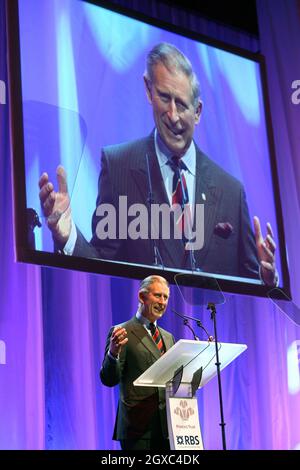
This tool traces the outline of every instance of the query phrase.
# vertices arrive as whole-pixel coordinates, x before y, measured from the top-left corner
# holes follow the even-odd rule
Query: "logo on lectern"
[[[176,436],[176,441],[178,446],[196,446],[200,445],[200,441],[199,436],[195,435],[185,435],[183,436],[179,435],[181,436]]]
[[[179,416],[184,421],[188,421],[190,417],[191,416],[195,413],[194,412],[193,408],[189,407],[188,404],[187,400],[181,400],[178,406],[174,409],[174,413]]]

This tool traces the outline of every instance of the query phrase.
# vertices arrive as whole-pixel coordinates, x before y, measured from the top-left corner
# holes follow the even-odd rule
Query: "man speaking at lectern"
[[[157,326],[157,321],[164,315],[169,299],[169,287],[167,281],[161,276],[151,275],[141,282],[138,294],[139,305],[137,312],[133,318],[110,329],[106,343],[105,354],[100,373],[100,377],[103,384],[111,387],[119,384],[119,398],[118,409],[115,424],[113,439],[119,440],[122,450],[170,450],[168,435],[165,396],[165,390],[154,387],[134,387],[133,382],[167,351],[174,345],[175,341],[172,334]]]

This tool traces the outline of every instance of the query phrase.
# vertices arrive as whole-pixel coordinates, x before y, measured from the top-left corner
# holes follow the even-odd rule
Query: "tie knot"
[[[168,163],[173,171],[175,172],[179,170],[187,170],[187,168],[185,164],[180,157],[174,156],[172,156],[172,158],[168,160]]]
[[[156,325],[154,323],[150,322],[149,325],[149,329],[153,336],[153,333],[154,335],[156,329]]]

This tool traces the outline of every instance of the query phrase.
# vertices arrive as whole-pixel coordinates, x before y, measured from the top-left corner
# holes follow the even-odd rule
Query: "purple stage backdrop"
[[[107,332],[111,325],[127,319],[136,312],[138,281],[18,264],[14,262],[13,217],[9,139],[9,105],[6,55],[5,0],[0,0],[0,215],[1,227],[0,252],[0,449],[118,449],[119,445],[111,440],[116,409],[117,390],[106,388],[99,382],[99,373]],[[299,367],[300,329],[268,299],[251,298],[225,294],[225,304],[219,306],[217,315],[219,340],[223,342],[246,343],[249,349],[222,372],[223,397],[228,449],[300,449],[300,374]],[[293,298],[296,304],[300,305],[300,275],[298,245],[300,229],[299,196],[300,170],[300,140],[299,136],[300,106],[292,103],[292,82],[300,78],[299,44],[300,38],[300,9],[297,0],[258,1],[261,38],[259,44],[255,39],[230,31],[157,2],[148,2],[146,12],[179,25],[254,51],[260,49],[266,55],[273,122]],[[222,449],[221,441],[217,380],[213,379],[204,389],[197,393],[205,449]],[[208,312],[200,307],[192,308],[184,303],[176,287],[172,286],[170,307],[161,324],[178,338],[191,338],[190,333],[171,312],[171,307],[199,316],[209,331],[213,329]],[[137,8],[141,3],[126,0],[126,4]],[[118,140],[122,129],[116,129]],[[92,162],[88,170],[95,171]],[[99,151],[91,148],[90,153]]]

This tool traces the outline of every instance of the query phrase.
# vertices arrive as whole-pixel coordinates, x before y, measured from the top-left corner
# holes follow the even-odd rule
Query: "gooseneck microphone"
[[[195,340],[199,340],[199,338],[195,335],[194,331],[188,322],[188,320],[191,320],[196,322],[197,326],[203,329],[206,334],[207,337],[209,342],[211,342],[214,340],[213,336],[209,335],[208,331],[206,329],[200,320],[190,316],[184,315],[179,313],[173,309],[171,309],[173,312],[184,320],[184,324],[190,328],[190,329],[193,333]]]
[[[36,211],[32,208],[27,208],[26,210],[27,226],[27,237],[28,245],[30,249],[34,250],[36,249],[35,242],[35,236],[34,231],[35,227],[39,227],[39,229],[42,225],[40,221],[39,217]]]
[[[194,330],[189,323],[189,320],[184,316],[180,314],[173,309],[171,309],[176,315],[183,319],[183,321],[184,325],[188,327],[192,333],[195,341],[200,341],[200,338],[195,334]]]

